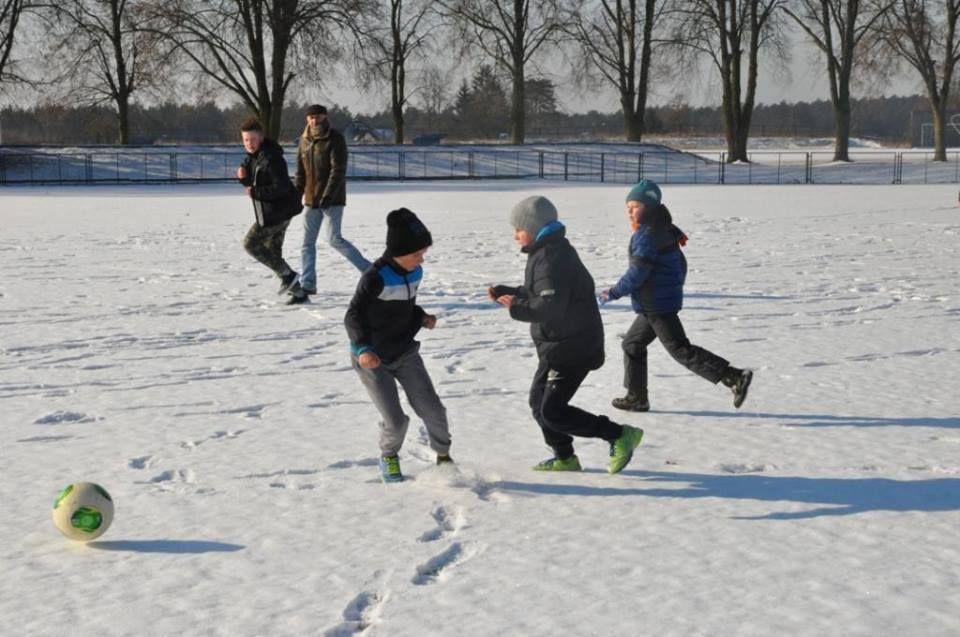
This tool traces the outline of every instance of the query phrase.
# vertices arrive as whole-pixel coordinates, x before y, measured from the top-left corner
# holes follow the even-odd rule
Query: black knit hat
[[[305,114],[307,116],[314,115],[327,114],[327,110],[325,106],[317,104],[313,104],[308,107]]]
[[[432,245],[432,236],[426,227],[413,212],[405,208],[391,211],[387,216],[386,256],[395,257],[415,253],[422,249]]]

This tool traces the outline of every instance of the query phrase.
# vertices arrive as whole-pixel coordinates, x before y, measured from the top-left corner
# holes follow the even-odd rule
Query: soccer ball
[[[87,482],[80,482],[69,485],[60,492],[54,503],[52,514],[54,525],[69,539],[86,542],[100,537],[109,527],[113,519],[114,507],[112,498],[104,488],[96,484]]]

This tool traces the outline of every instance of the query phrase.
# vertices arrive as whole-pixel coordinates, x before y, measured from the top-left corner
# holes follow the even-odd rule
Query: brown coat
[[[346,204],[346,171],[348,155],[345,139],[339,131],[329,128],[315,138],[311,134],[307,126],[299,140],[296,176],[296,186],[304,195],[304,204],[309,207],[325,207]]]

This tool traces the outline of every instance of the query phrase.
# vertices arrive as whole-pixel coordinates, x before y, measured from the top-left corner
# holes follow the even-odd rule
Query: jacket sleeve
[[[298,192],[303,193],[306,182],[306,176],[302,145],[298,140],[298,147],[296,167],[295,178],[295,186]]]
[[[649,276],[653,266],[652,255],[648,254],[648,243],[642,235],[635,234],[631,241],[630,261],[628,269],[619,280],[609,291],[609,299],[614,300],[629,295],[640,288]]]
[[[350,340],[351,352],[355,357],[366,351],[373,351],[372,344],[372,334],[368,319],[369,306],[378,296],[382,291],[384,286],[383,280],[376,271],[364,273],[360,280],[345,316],[344,322]]]
[[[331,158],[330,173],[328,179],[321,196],[321,203],[327,204],[333,193],[338,191],[342,186],[346,178],[346,173],[348,154],[345,140],[342,135],[337,134],[331,141]]]
[[[269,153],[267,171],[270,183],[254,185],[252,195],[257,199],[264,201],[277,201],[290,195],[293,186],[289,178],[287,166],[282,153]]]
[[[241,165],[245,172],[245,178],[238,180],[240,184],[246,187],[249,187],[253,185],[253,179],[252,156],[248,154],[245,157]]]
[[[533,281],[530,288],[523,287],[519,288],[519,293],[510,309],[510,314],[513,319],[524,322],[537,323],[562,321],[570,303],[571,293],[570,284],[573,280],[573,276],[565,276],[555,261],[547,258],[534,271]]]
[[[504,285],[496,285],[492,286],[496,297],[507,295],[522,296],[526,296],[522,287],[515,287]]]

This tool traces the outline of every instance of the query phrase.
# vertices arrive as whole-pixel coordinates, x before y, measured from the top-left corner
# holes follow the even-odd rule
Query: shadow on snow
[[[116,541],[90,542],[87,546],[99,550],[147,553],[192,554],[219,552],[233,552],[242,550],[246,547],[241,545],[210,541],[198,540],[118,540]]]
[[[879,511],[898,512],[943,512],[960,510],[960,479],[952,478],[913,480],[895,480],[884,478],[812,478],[755,474],[719,475],[646,471],[626,471],[621,474],[644,478],[643,487],[625,488],[553,483],[528,483],[505,481],[495,484],[497,489],[547,495],[656,497],[663,498],[714,498],[809,504],[818,506],[803,511],[775,512],[754,516],[734,516],[734,519],[757,520],[787,520],[831,516],[840,516]],[[652,483],[668,483],[682,485],[677,488],[657,488]]]

